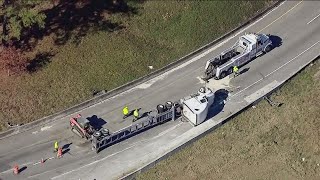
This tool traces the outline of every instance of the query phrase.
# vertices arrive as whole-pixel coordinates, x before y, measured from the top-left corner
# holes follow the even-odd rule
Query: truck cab
[[[228,74],[232,73],[233,67],[236,66],[240,67],[254,58],[259,56],[270,51],[272,47],[272,43],[268,35],[262,34],[251,33],[247,33],[239,37],[238,41],[230,48],[224,51],[219,55],[207,61],[205,68],[205,75],[202,79],[207,80],[213,77],[216,79],[222,79]]]
[[[270,51],[271,49],[271,41],[268,36],[264,34],[259,34],[251,33],[240,37],[239,42],[239,46],[245,49],[249,52],[250,52],[250,59],[251,59],[262,54]]]

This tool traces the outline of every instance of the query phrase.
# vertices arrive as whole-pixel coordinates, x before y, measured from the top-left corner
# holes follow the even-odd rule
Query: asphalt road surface
[[[112,132],[116,131],[132,124],[132,117],[122,120],[122,107],[127,104],[131,108],[141,108],[140,114],[154,109],[159,104],[169,100],[174,101],[196,92],[205,83],[198,78],[203,74],[206,61],[234,44],[239,36],[245,32],[259,32],[273,35],[272,40],[276,46],[271,52],[255,59],[240,69],[243,73],[235,78],[227,77],[218,81],[212,80],[206,85],[214,90],[225,89],[229,92],[225,104],[218,104],[211,109],[206,122],[196,127],[187,122],[178,120],[165,123],[111,146],[97,154],[91,150],[91,146],[69,130],[69,118],[75,114],[60,119],[56,119],[42,127],[37,127],[25,132],[0,140],[0,178],[5,179],[113,179],[120,178],[146,165],[162,156],[206,130],[217,124],[226,117],[242,108],[258,98],[260,94],[273,88],[290,76],[319,54],[320,46],[320,2],[314,1],[286,1],[263,17],[219,44],[212,47],[207,51],[197,55],[185,63],[149,81],[97,104],[78,112],[87,117],[91,117]],[[60,146],[64,146],[64,156],[58,160],[53,152],[53,143],[55,139],[59,141]],[[13,175],[12,168],[17,163],[21,169],[20,175]],[[42,157],[46,162],[41,163]]]

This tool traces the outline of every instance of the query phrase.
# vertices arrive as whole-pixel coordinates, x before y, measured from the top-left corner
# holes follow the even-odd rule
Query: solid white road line
[[[282,18],[284,16],[296,7],[304,1],[301,1],[294,6],[279,17],[273,21],[269,24],[259,31],[257,32],[259,33],[271,25],[275,22]]]
[[[56,179],[63,176],[79,170],[85,167],[87,167],[97,163],[103,161],[108,158],[125,151],[134,147],[143,142],[149,141],[153,139],[157,138],[166,134],[178,127],[183,123],[181,122],[176,125],[163,132],[160,133],[156,136],[151,139],[147,140],[143,140],[135,143],[129,147],[126,148],[120,151],[116,152],[112,154],[102,158],[98,160],[97,160],[85,165],[78,168],[64,173],[59,175],[52,178],[50,179]]]
[[[34,162],[29,162],[25,163],[18,166],[23,167],[33,163]],[[11,171],[12,173],[13,169],[8,169],[8,170],[1,172],[0,173],[1,174],[3,174]],[[0,179],[1,179],[1,178],[0,177]]]
[[[314,21],[314,20],[320,16],[320,14],[318,14],[318,15],[308,22],[307,25]]]
[[[190,60],[177,67],[162,74],[160,79],[164,78],[162,77],[165,76],[166,76],[171,73],[192,63],[196,61],[205,56],[216,49],[220,47],[231,40],[239,35],[254,25],[259,22],[263,19],[268,15],[285,3],[286,2],[282,2],[280,5],[273,9],[262,17],[248,26],[244,28],[232,36],[227,39],[223,41],[217,45],[211,48],[205,52]],[[112,99],[129,92],[136,88],[137,87],[133,87],[133,88],[121,93],[102,101],[86,108],[82,110],[81,111],[85,110],[85,109],[92,108],[98,105],[106,102]],[[151,81],[156,82],[159,77],[156,77],[152,79],[146,82],[146,83],[150,84],[149,81]],[[118,132],[129,127],[130,126],[127,126],[117,131]],[[79,110],[77,113],[80,112]]]
[[[212,48],[208,50],[202,54],[179,66],[166,73],[164,73],[165,75],[169,74],[198,60],[216,49],[220,47],[229,41],[245,31],[254,25],[259,22],[271,13],[277,9],[285,3],[286,2],[282,2],[279,6],[276,7],[266,14],[248,26],[244,28],[232,36],[225,40],[220,43]],[[133,89],[135,89],[135,87],[133,87],[133,88],[107,99],[81,110],[82,111],[86,109],[91,108],[98,105],[103,103],[118,96],[120,96],[129,92]],[[58,176],[52,178],[52,179],[56,179],[57,178],[75,171],[87,166],[89,166],[96,163],[96,161],[91,163],[74,170],[67,172]],[[101,161],[106,158],[107,158],[124,151],[133,147],[137,145],[136,144],[120,151],[110,155],[102,159],[101,159],[97,161]],[[40,175],[41,174],[36,174],[38,175],[29,176],[29,178]],[[271,25],[273,22],[264,28],[262,30]],[[153,79],[153,81],[154,83],[156,78]],[[293,6],[293,8],[289,10],[290,11],[294,8]],[[74,114],[81,112],[79,111]],[[44,173],[40,173],[42,174],[46,173],[45,171]],[[284,16],[284,14],[281,16],[280,17]],[[299,5],[301,3],[300,1]],[[297,3],[296,7],[298,5]],[[287,12],[285,14],[289,12],[287,11]],[[277,20],[281,18],[276,19]]]
[[[254,25],[259,22],[271,13],[277,9],[285,3],[287,1],[284,1],[278,6],[274,8],[263,16],[248,26],[244,28],[232,36],[216,45],[205,52],[190,60],[173,69],[166,72],[161,75],[150,80],[144,83],[148,84],[153,83],[160,79],[163,79],[164,76],[166,76],[171,73],[188,65],[198,60],[211,52],[225,44],[229,41],[236,37]],[[133,90],[137,88],[135,87],[134,87],[130,89],[111,97],[100,102],[92,105],[83,109],[79,111],[74,113],[75,114],[86,109],[88,109],[94,107],[98,105],[106,102],[119,96],[121,96],[128,93]]]
[[[260,82],[261,81],[265,78],[266,78],[274,73],[288,64],[303,54],[312,48],[320,42],[320,41],[318,41],[311,46],[296,56],[289,61],[285,63],[279,67],[262,78],[253,83],[240,91],[230,96],[233,97],[241,93],[245,90]]]

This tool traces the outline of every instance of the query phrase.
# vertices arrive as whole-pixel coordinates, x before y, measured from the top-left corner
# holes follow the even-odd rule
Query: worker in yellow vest
[[[135,109],[134,113],[133,114],[134,118],[133,121],[135,121],[139,119],[139,113],[138,109]]]
[[[123,116],[124,114],[123,119],[127,118],[129,114],[129,110],[127,106],[126,105],[123,109]]]
[[[234,77],[238,76],[239,74],[239,70],[237,66],[234,66],[233,69]]]
[[[54,152],[57,152],[59,147],[58,144],[57,140],[56,142],[55,140],[54,147]]]

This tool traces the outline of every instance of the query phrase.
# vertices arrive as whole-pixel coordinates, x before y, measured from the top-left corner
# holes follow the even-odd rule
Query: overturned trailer
[[[156,107],[157,111],[155,115],[148,114],[146,119],[140,120],[140,122],[135,123],[130,126],[110,134],[108,130],[103,128],[99,130],[92,134],[91,141],[92,145],[92,149],[97,153],[103,149],[112,145],[120,141],[128,138],[143,131],[166,122],[175,120],[182,116],[188,120],[191,124],[195,126],[200,124],[205,121],[210,107],[213,103],[214,99],[214,94],[211,89],[202,87],[197,93],[190,96],[185,97],[178,102],[173,103],[170,101],[166,102],[164,106],[160,104]]]
[[[166,106],[160,105],[157,106],[158,113],[154,116],[150,115],[148,115],[147,119],[141,121],[128,127],[111,134],[107,133],[103,133],[109,131],[105,129],[102,129],[98,131],[92,135],[92,149],[97,153],[101,150],[124,139],[128,138],[138,133],[155,126],[166,122],[172,120],[174,120],[181,116],[181,109],[179,104],[177,103],[173,104],[172,102],[168,102],[167,101]]]

